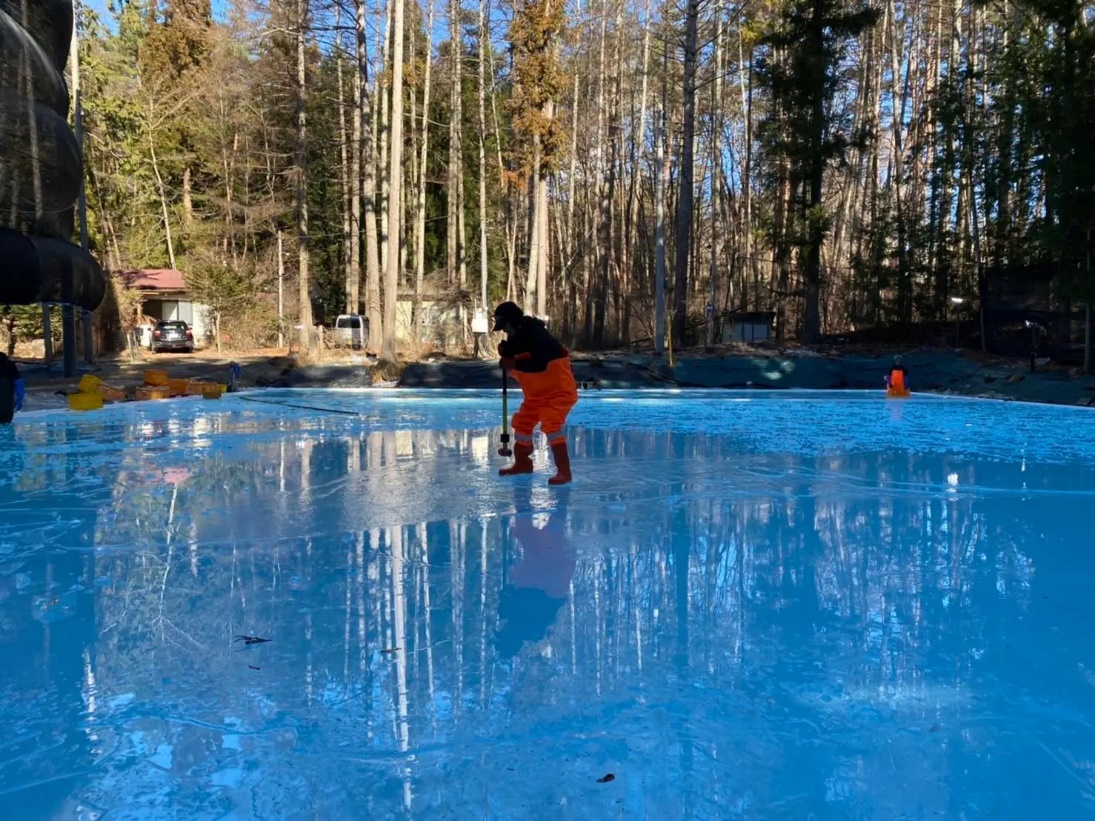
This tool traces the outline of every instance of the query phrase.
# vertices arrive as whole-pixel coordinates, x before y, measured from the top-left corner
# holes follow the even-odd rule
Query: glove
[[[502,369],[507,371],[514,370],[516,366],[516,360],[513,358],[504,356],[500,358],[500,365]]]
[[[15,380],[14,384],[15,408],[16,411],[21,411],[22,409],[25,398],[25,384],[22,378]]]
[[[505,340],[499,342],[498,348],[498,352],[501,357],[510,357],[510,343]]]

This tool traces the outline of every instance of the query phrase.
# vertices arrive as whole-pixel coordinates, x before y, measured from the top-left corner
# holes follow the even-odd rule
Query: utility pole
[[[77,371],[76,324],[74,303],[75,295],[74,271],[71,262],[64,267],[61,286],[62,306],[63,368],[65,377],[74,377]],[[79,83],[79,72],[78,3],[73,3],[73,24],[70,45],[70,63],[72,96],[75,104],[75,136],[83,162],[83,143]],[[87,250],[86,214],[82,168],[77,207],[80,224],[81,247]]]

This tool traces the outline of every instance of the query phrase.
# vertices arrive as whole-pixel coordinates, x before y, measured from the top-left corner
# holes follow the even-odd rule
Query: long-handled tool
[[[502,374],[502,421],[501,448],[497,451],[499,455],[506,457],[512,456],[512,451],[509,445],[510,441],[508,413],[508,371],[503,367]]]

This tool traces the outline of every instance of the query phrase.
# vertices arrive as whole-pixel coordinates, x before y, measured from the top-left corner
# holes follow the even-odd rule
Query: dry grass
[[[372,370],[373,379],[374,383],[379,382],[398,382],[402,376],[404,370],[408,363],[404,362],[393,362],[385,360],[381,360],[376,363]]]

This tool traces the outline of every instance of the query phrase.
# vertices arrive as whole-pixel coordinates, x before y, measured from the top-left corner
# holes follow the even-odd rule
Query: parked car
[[[151,349],[154,354],[167,351],[184,351],[191,354],[195,348],[193,333],[185,322],[179,321],[162,321],[157,323],[152,332],[152,340]]]
[[[356,350],[366,347],[368,340],[368,319],[357,314],[343,314],[336,318],[332,336],[334,345],[341,347],[349,347]]]

